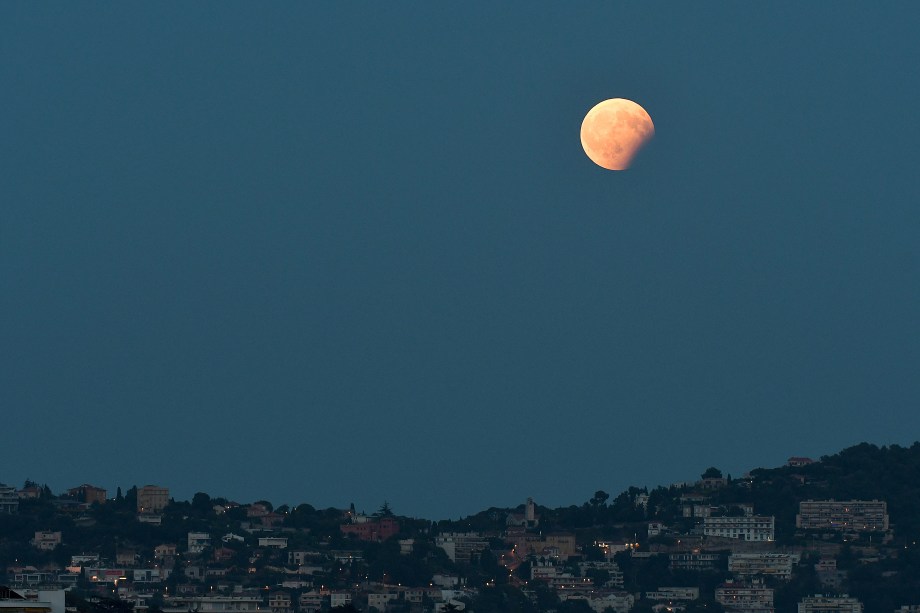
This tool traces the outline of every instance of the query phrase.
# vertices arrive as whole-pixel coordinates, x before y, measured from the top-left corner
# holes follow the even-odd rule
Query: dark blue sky
[[[0,481],[39,480],[58,490],[87,482],[110,488],[157,483],[186,499],[199,490],[236,499],[375,508],[386,499],[398,513],[441,518],[534,499],[547,505],[580,504],[594,493],[693,478],[711,464],[733,473],[780,464],[790,455],[821,455],[858,442],[909,443],[918,437],[920,385],[920,119],[920,6],[913,3],[530,3],[128,3],[2,3],[0,15],[0,400],[5,420]],[[653,116],[658,134],[628,172],[603,171],[583,156],[579,126],[587,109],[611,96],[635,99]]]

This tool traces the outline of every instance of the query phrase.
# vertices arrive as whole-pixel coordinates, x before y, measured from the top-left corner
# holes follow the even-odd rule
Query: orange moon
[[[638,152],[654,135],[655,131],[651,118],[642,106],[628,99],[615,98],[603,101],[592,107],[583,120],[580,135],[583,148],[587,156],[596,164],[608,170],[626,170]]]

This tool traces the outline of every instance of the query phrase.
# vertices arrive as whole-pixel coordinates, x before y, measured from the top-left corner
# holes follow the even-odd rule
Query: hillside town
[[[238,502],[199,493],[190,501],[175,501],[166,485],[147,485],[113,493],[88,482],[58,493],[30,481],[19,487],[0,485],[0,561],[6,568],[0,603],[2,613],[58,613],[90,611],[153,613],[314,613],[334,610],[402,613],[458,611],[584,611],[624,613],[654,611],[728,611],[737,613],[890,611],[919,613],[916,519],[892,513],[889,500],[878,498],[816,498],[814,492],[839,490],[839,480],[828,480],[847,453],[817,461],[793,456],[783,468],[753,471],[736,480],[711,467],[697,481],[653,489],[631,488],[612,499],[602,490],[580,505],[550,510],[530,498],[514,509],[493,509],[456,521],[430,521],[397,515],[385,501],[371,514],[348,507],[318,510],[308,504],[274,507],[269,501]],[[871,586],[892,585],[879,596]]]

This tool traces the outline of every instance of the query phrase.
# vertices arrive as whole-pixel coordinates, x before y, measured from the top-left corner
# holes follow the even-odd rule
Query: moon
[[[641,105],[627,99],[615,98],[602,101],[589,110],[582,123],[580,135],[583,148],[586,154],[594,163],[608,170],[626,170],[631,164],[633,159],[640,149],[654,136],[655,130],[650,116]]]

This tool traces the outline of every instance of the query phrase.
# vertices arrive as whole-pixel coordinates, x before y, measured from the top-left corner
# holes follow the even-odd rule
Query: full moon
[[[610,170],[624,170],[628,168],[636,154],[654,135],[655,130],[651,118],[642,106],[628,99],[616,98],[600,102],[589,111],[583,121],[580,134],[583,148],[587,156],[597,165]]]

